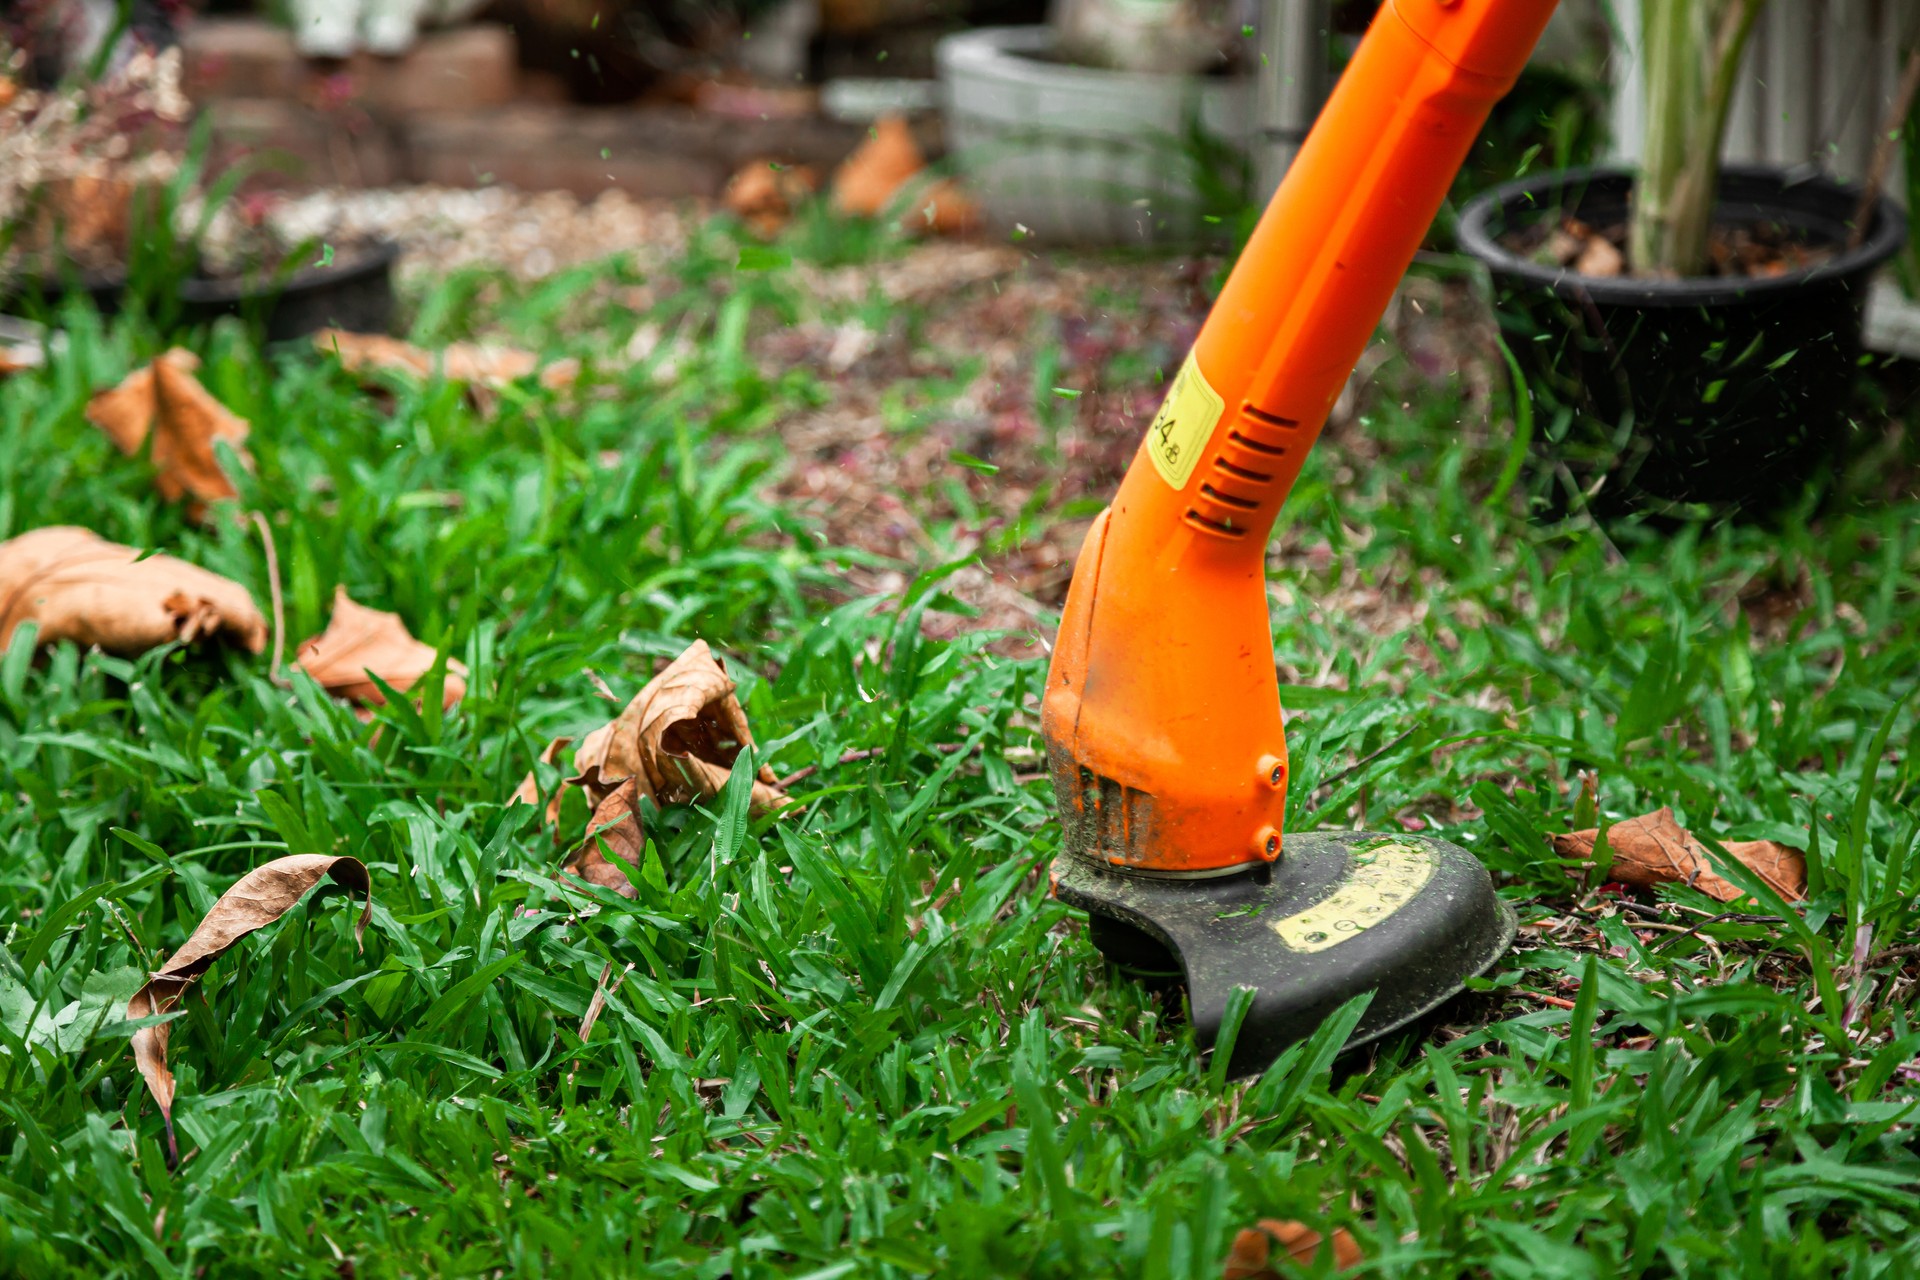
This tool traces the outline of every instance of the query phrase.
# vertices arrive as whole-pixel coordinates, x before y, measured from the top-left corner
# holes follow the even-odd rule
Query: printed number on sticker
[[[1193,355],[1189,354],[1176,376],[1148,432],[1146,446],[1156,470],[1169,485],[1178,490],[1186,485],[1225,408],[1224,401],[1206,381]]]

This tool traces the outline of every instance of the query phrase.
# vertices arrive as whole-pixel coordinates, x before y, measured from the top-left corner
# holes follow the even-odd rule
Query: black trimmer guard
[[[1053,867],[1059,900],[1089,912],[1093,940],[1114,964],[1145,974],[1184,975],[1195,1033],[1203,1048],[1212,1048],[1234,986],[1253,987],[1257,993],[1233,1046],[1230,1075],[1258,1073],[1352,997],[1370,990],[1375,996],[1349,1042],[1350,1047],[1384,1036],[1434,1009],[1493,964],[1515,937],[1516,917],[1494,892],[1488,873],[1472,854],[1450,843],[1429,838],[1363,833],[1288,833],[1280,862],[1238,875],[1212,879],[1166,879],[1113,871],[1077,855],[1062,856]]]

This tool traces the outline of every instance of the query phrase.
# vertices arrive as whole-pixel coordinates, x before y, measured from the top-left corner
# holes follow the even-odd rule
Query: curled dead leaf
[[[644,795],[659,805],[683,803],[719,795],[741,750],[754,746],[746,715],[735,695],[735,685],[704,641],[697,641],[643,687],[616,719],[584,737],[574,755],[576,777],[568,779],[549,803],[546,818],[554,822],[566,787],[588,785],[587,779],[633,779],[637,797]],[[788,803],[770,767],[761,766],[752,787],[751,810],[756,815],[772,812]],[[514,794],[533,803],[540,793],[533,774],[529,774]],[[557,739],[541,757],[549,762],[565,741]],[[597,808],[605,795],[589,790],[589,803]]]
[[[631,882],[616,860],[638,870],[645,848],[646,839],[638,808],[638,790],[635,779],[624,779],[609,787],[601,781],[599,769],[589,768],[588,776],[578,780],[595,804],[585,840],[568,864],[568,869],[585,880],[631,899],[637,895]]]
[[[144,555],[140,550],[111,542],[84,528],[52,525],[0,543],[0,650],[10,644],[16,627],[29,620],[38,624],[37,643],[44,645],[66,640],[130,656],[170,642],[190,643],[220,634],[257,654],[266,646],[267,624],[244,587],[217,574],[163,554]]]
[[[436,649],[412,637],[399,615],[372,609],[352,601],[343,585],[336,588],[332,616],[325,631],[301,645],[295,662],[333,695],[371,707],[383,705],[386,700],[378,685],[369,677],[376,675],[397,691],[406,692],[431,669],[438,656]],[[451,708],[466,692],[465,665],[450,658],[447,663],[443,697],[443,707]]]
[[[925,168],[925,158],[904,117],[892,113],[878,120],[867,139],[844,161],[833,177],[832,192],[835,207],[844,214],[871,218],[882,214],[904,185]]]
[[[1718,900],[1729,903],[1743,897],[1746,892],[1714,872],[1708,851],[1691,833],[1678,824],[1669,807],[1610,825],[1606,836],[1612,856],[1611,878],[1642,889],[1663,883],[1688,883]],[[1776,841],[1723,841],[1722,848],[1757,874],[1782,897],[1791,901],[1804,897],[1807,881],[1805,853]],[[1591,860],[1598,842],[1597,828],[1552,835],[1552,846],[1561,857]]]
[[[1280,1280],[1275,1249],[1297,1264],[1310,1265],[1322,1247],[1323,1235],[1299,1222],[1263,1218],[1253,1227],[1241,1230],[1235,1237],[1223,1270],[1223,1280]],[[1332,1237],[1332,1250],[1336,1269],[1347,1269],[1358,1265],[1364,1259],[1356,1241],[1345,1228],[1336,1228]]]
[[[704,641],[697,641],[641,689],[616,720],[587,736],[576,753],[575,766],[582,773],[596,765],[604,777],[633,777],[645,793],[664,805],[718,796],[741,749],[754,746],[746,715],[735,695],[736,686]],[[786,802],[770,767],[762,766],[752,789],[752,811],[757,814],[774,811]]]
[[[325,876],[364,896],[366,902],[355,928],[356,944],[361,944],[371,916],[371,883],[366,866],[353,857],[301,854],[278,858],[253,869],[221,895],[187,941],[128,1002],[127,1019],[132,1020],[171,1013],[191,984],[240,939],[278,920]],[[170,1023],[163,1023],[136,1030],[131,1041],[136,1063],[161,1112],[167,1135],[170,1166],[178,1162],[177,1140],[171,1123],[176,1081],[167,1063]]]
[[[513,348],[457,342],[435,352],[384,335],[362,334],[336,329],[322,329],[312,338],[317,349],[335,354],[344,369],[361,377],[380,371],[393,371],[424,381],[438,373],[448,381],[496,389],[536,373],[539,384],[551,390],[564,390],[579,379],[580,361],[570,358],[544,363],[533,353]]]
[[[167,501],[191,498],[196,506],[238,496],[215,451],[216,441],[225,440],[235,449],[243,465],[252,465],[244,447],[250,425],[226,409],[193,376],[199,359],[190,351],[175,347],[131,374],[117,386],[92,397],[85,414],[125,455],[137,455],[150,437],[156,487]]]
[[[811,167],[804,165],[782,165],[763,159],[750,162],[737,171],[729,181],[722,197],[723,206],[739,217],[757,234],[770,239],[789,221],[795,209],[818,189],[818,177]]]

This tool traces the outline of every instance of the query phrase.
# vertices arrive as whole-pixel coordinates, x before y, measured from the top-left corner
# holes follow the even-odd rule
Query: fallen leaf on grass
[[[735,696],[735,685],[704,641],[697,641],[642,688],[616,719],[584,737],[574,755],[575,776],[564,780],[546,808],[546,821],[556,821],[564,792],[571,787],[583,788],[595,815],[589,830],[620,818],[600,816],[603,808],[631,781],[626,813],[633,814],[643,796],[662,806],[718,796],[741,750],[754,745],[746,714]],[[788,802],[770,767],[761,766],[752,787],[750,809],[755,816],[778,810]],[[535,804],[541,792],[531,772],[515,791],[514,798]],[[549,764],[569,740],[562,738],[550,743],[540,758]],[[632,818],[635,858],[645,842],[636,816]],[[607,884],[618,891],[632,892],[616,868],[606,868],[620,882]],[[589,848],[575,858],[575,866],[588,865],[597,848]]]
[[[696,641],[636,695],[616,720],[586,736],[575,755],[576,770],[583,774],[594,765],[605,778],[631,777],[658,804],[684,803],[719,795],[741,750],[754,744],[745,713],[734,694],[736,686],[704,641]],[[771,767],[762,766],[752,789],[751,808],[756,815],[782,807],[787,797],[776,787]]]
[[[371,916],[371,883],[366,866],[353,857],[299,854],[278,858],[255,868],[220,896],[182,948],[169,959],[129,1001],[126,1018],[132,1020],[167,1014],[177,1006],[188,988],[225,952],[246,936],[278,920],[324,877],[331,876],[340,886],[363,893],[366,902],[355,929],[356,945],[361,944]],[[160,1109],[167,1136],[170,1167],[178,1162],[178,1146],[172,1123],[175,1081],[166,1059],[170,1035],[170,1022],[137,1029],[131,1040],[136,1063]]]
[[[1223,1280],[1280,1280],[1274,1250],[1278,1247],[1292,1262],[1303,1265],[1311,1264],[1321,1247],[1324,1236],[1301,1223],[1263,1218],[1255,1226],[1237,1232],[1223,1270]],[[1363,1256],[1355,1240],[1344,1228],[1336,1228],[1332,1237],[1332,1250],[1336,1269],[1345,1269],[1358,1265]]]
[[[29,620],[38,623],[37,643],[44,645],[66,640],[124,655],[137,654],[166,643],[195,641],[221,634],[258,654],[265,646],[268,626],[244,587],[214,573],[163,554],[144,555],[140,550],[110,542],[83,528],[52,525],[0,543],[0,650],[10,644],[16,627]]]
[[[532,806],[539,803],[540,790],[536,775],[530,771],[510,797],[510,802],[517,802]],[[571,736],[559,736],[549,741],[538,757],[540,763],[550,765],[554,763],[559,753],[573,742]],[[557,792],[547,811],[546,821],[554,821],[557,815],[559,799]]]
[[[587,829],[587,838],[569,862],[568,869],[585,880],[629,898],[637,896],[625,872],[613,860],[618,859],[637,871],[645,848],[646,839],[637,807],[638,791],[636,779],[623,779],[606,791],[597,768],[591,768],[592,781],[582,780],[592,799],[596,791],[604,791],[595,804]]]
[[[1607,828],[1607,839],[1613,860],[1609,876],[1634,887],[1649,888],[1662,883],[1688,883],[1718,900],[1729,903],[1745,896],[1745,892],[1713,871],[1708,851],[1676,821],[1670,808],[1664,807],[1654,812],[1618,822]],[[1807,884],[1805,853],[1774,841],[1723,841],[1724,850],[1752,870],[1787,901],[1803,898]],[[1590,860],[1595,852],[1599,830],[1589,829],[1551,836],[1554,851],[1562,857]]]
[[[376,675],[394,689],[404,694],[431,669],[438,656],[436,649],[412,637],[399,615],[369,608],[352,601],[344,587],[337,587],[331,617],[326,631],[301,645],[295,662],[331,694],[370,707],[385,705],[385,696],[371,677]],[[443,707],[450,708],[464,696],[466,669],[458,660],[448,659],[444,684]]]
[[[730,178],[722,197],[722,204],[763,238],[771,238],[789,221],[795,209],[818,189],[818,179],[814,169],[805,165],[779,165],[766,160],[756,160],[745,165]]]
[[[215,441],[226,440],[236,450],[243,465],[252,465],[244,447],[250,425],[226,409],[193,376],[200,361],[192,352],[176,347],[130,375],[117,386],[92,397],[85,416],[104,431],[124,455],[137,455],[150,437],[156,489],[170,502],[189,496],[197,509],[203,503],[238,497],[237,492],[215,453]]]
[[[514,348],[455,342],[436,352],[390,337],[325,328],[314,335],[314,344],[320,351],[334,353],[348,372],[363,375],[384,370],[395,371],[426,381],[437,372],[447,380],[496,389],[537,372],[539,384],[551,390],[564,390],[578,379],[581,364],[574,358],[561,359],[543,365],[535,354]]]

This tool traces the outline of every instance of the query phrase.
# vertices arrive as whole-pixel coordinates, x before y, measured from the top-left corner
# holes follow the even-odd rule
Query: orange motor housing
[[[1044,696],[1042,721],[1068,854],[1139,874],[1180,877],[1219,876],[1280,857],[1288,769],[1265,586],[1265,547],[1283,500],[1494,102],[1511,87],[1553,10],[1555,0],[1386,0],[1238,261],[1108,509],[1095,522],[1078,557]]]

